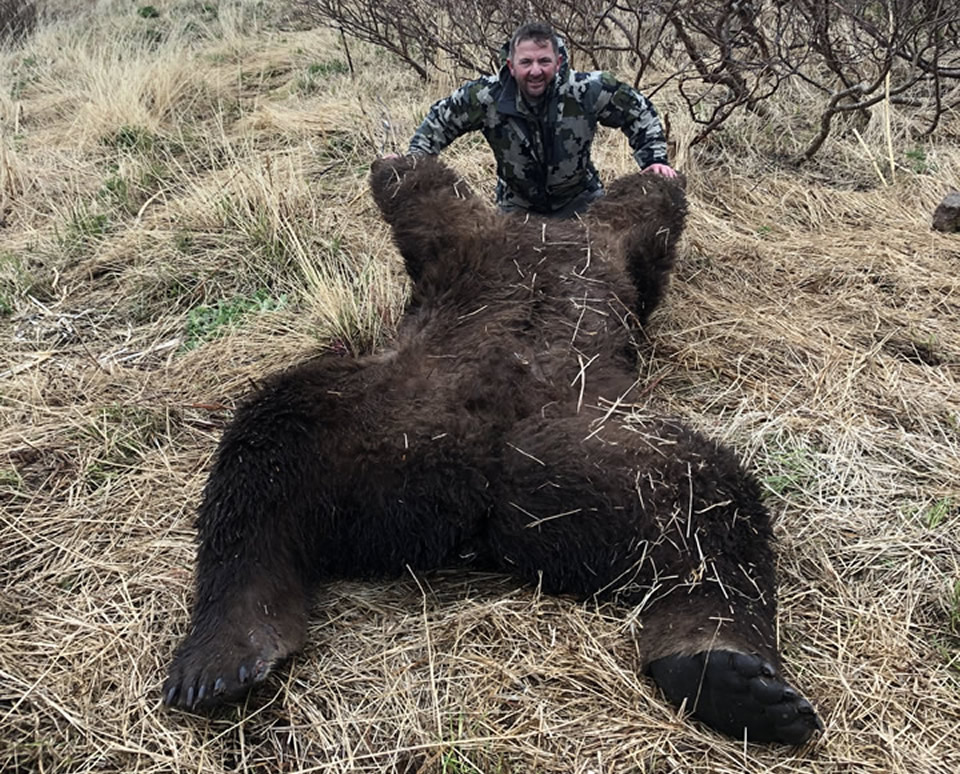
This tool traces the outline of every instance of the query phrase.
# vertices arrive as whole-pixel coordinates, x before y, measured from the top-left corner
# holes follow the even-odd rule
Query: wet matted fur
[[[454,172],[433,157],[407,157],[374,163],[371,188],[413,279],[412,293],[394,348],[362,358],[321,357],[274,376],[242,407],[225,433],[200,506],[196,588],[191,633],[177,651],[163,692],[166,703],[194,709],[238,696],[304,643],[309,592],[327,578],[386,576],[463,564],[511,573],[550,592],[599,597],[642,610],[639,638],[651,674],[668,697],[724,733],[757,741],[804,742],[820,724],[811,706],[782,681],[774,634],[776,600],[771,527],[755,480],[728,449],[675,421],[650,417],[625,420],[619,410],[637,386],[633,334],[662,299],[687,211],[681,186],[675,181],[638,173],[616,181],[580,220],[560,221],[500,215],[473,195]]]

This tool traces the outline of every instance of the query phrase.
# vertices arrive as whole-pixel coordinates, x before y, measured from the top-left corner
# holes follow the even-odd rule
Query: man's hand
[[[673,168],[666,164],[658,163],[654,163],[643,169],[641,174],[656,174],[668,178],[673,178],[677,177],[677,173]]]

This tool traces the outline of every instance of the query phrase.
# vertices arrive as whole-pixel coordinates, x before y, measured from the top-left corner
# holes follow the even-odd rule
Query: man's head
[[[558,40],[551,27],[544,23],[534,22],[525,24],[518,28],[511,39],[507,62],[510,73],[515,79],[521,92],[529,98],[538,99],[544,94],[554,78],[561,63]]]

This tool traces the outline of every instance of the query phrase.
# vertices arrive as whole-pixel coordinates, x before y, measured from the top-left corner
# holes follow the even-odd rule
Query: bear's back
[[[414,294],[401,327],[399,355],[410,362],[455,404],[471,409],[480,405],[494,407],[494,411],[518,410],[521,415],[546,403],[576,400],[582,395],[581,382],[586,374],[588,388],[599,385],[596,376],[617,391],[634,380],[632,346],[634,287],[609,246],[607,233],[588,234],[585,224],[577,222],[538,221],[495,215],[503,244],[512,245],[507,256],[492,250],[470,250],[467,255],[454,256],[459,270],[446,274],[449,285]]]

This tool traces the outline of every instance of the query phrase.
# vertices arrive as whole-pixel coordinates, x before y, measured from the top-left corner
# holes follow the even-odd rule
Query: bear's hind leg
[[[699,582],[675,590],[652,603],[643,604],[640,616],[641,626],[637,637],[648,658],[646,670],[668,700],[713,728],[738,739],[796,745],[806,742],[822,725],[813,708],[784,678],[772,630],[774,611],[769,593],[749,598],[726,577],[726,594],[715,584]],[[636,602],[629,591],[623,601]],[[760,581],[754,569],[754,582]]]
[[[240,696],[254,684],[263,680],[275,664],[301,647],[305,637],[313,548],[306,536],[324,503],[317,494],[319,462],[314,441],[321,425],[309,407],[310,391],[295,396],[296,384],[288,390],[274,384],[241,409],[224,434],[203,497],[197,518],[198,540],[195,593],[190,632],[176,652],[162,691],[165,704],[190,709],[209,706]]]
[[[488,509],[486,480],[473,463],[473,449],[439,427],[425,427],[399,389],[388,390],[397,380],[394,361],[318,359],[271,379],[253,400],[241,408],[224,434],[199,508],[196,586],[190,633],[176,653],[163,691],[166,704],[191,709],[215,704],[242,695],[251,685],[264,679],[277,662],[300,648],[305,638],[309,594],[316,582],[333,577],[390,577],[410,569],[429,570],[459,562],[470,547]]]
[[[823,728],[812,705],[779,676],[777,669],[760,655],[721,648],[702,651],[692,655],[677,653],[654,660],[647,666],[650,675],[673,704],[683,706],[695,716],[712,727],[735,738],[745,735],[750,742],[774,742],[796,745],[806,743],[814,732]]]
[[[638,638],[651,674],[668,699],[720,731],[738,738],[796,744],[805,741],[821,726],[812,707],[781,678],[774,634],[775,610],[774,563],[769,522],[755,482],[730,452],[677,424],[653,421],[639,426],[593,428],[584,416],[527,423],[508,439],[496,510],[488,531],[487,548],[491,562],[551,592],[603,597],[641,611]]]
[[[241,584],[238,590],[227,595],[212,597],[219,602],[196,606],[193,614],[190,633],[177,650],[163,688],[163,700],[166,705],[190,709],[206,707],[240,697],[255,684],[263,681],[276,664],[299,649],[303,644],[306,628],[307,598],[302,585],[275,577],[262,576]]]

